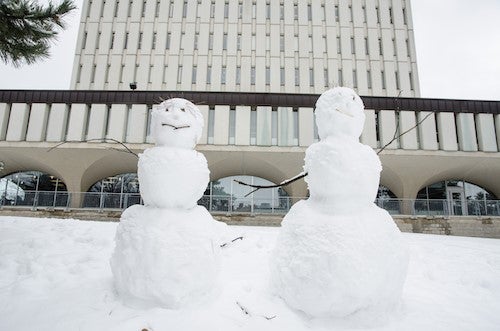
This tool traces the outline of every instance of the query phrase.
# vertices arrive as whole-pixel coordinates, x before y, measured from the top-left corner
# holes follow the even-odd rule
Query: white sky
[[[422,97],[465,99],[500,100],[500,0],[412,0],[412,5],[420,85]],[[68,18],[68,29],[61,32],[59,40],[52,50],[52,58],[31,66],[24,66],[19,69],[0,63],[0,89],[69,89],[80,13],[79,9]],[[75,0],[79,8],[83,0]]]

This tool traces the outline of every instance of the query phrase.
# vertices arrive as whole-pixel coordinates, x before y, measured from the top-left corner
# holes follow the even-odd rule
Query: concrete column
[[[485,152],[498,152],[495,130],[494,118],[493,114],[477,114],[475,118],[478,142],[479,146],[479,150]]]
[[[460,150],[465,151],[477,151],[478,149],[476,134],[476,129],[474,119],[474,114],[470,113],[459,113],[456,117],[457,132]]]
[[[376,123],[375,111],[370,109],[365,109],[365,119],[364,128],[361,137],[361,142],[364,144],[368,145],[373,148],[377,148]]]
[[[227,145],[229,140],[229,115],[230,107],[228,106],[216,105],[214,113],[214,145]]]
[[[10,105],[6,103],[0,103],[0,140],[5,140],[7,129],[10,112]]]
[[[457,137],[454,113],[441,112],[437,114],[437,125],[439,141],[439,146],[441,150],[450,151],[458,151]]]
[[[200,105],[198,106],[197,106],[202,114],[204,121],[204,127],[202,133],[202,135],[198,144],[207,144],[208,138],[208,120],[209,106],[207,105]]]
[[[92,104],[90,112],[89,124],[87,132],[87,140],[94,139],[101,139],[105,137],[105,133],[107,117],[107,106],[103,104]]]
[[[298,134],[299,142],[299,146],[303,146],[306,147],[312,144],[314,140],[314,117],[313,108],[299,108],[298,112],[299,122],[299,130]],[[293,126],[291,127],[292,139],[293,137]],[[293,125],[293,120],[291,124]]]
[[[49,115],[47,127],[46,141],[57,142],[64,141],[65,139],[66,130],[68,115],[68,104],[51,104],[51,109]]]
[[[257,107],[257,145],[262,146],[271,146],[271,107],[264,107],[260,106],[262,107]]]
[[[86,136],[86,127],[88,115],[88,106],[85,104],[72,104],[69,116],[67,135],[67,141],[81,141],[86,139],[85,134]]]
[[[125,138],[125,134],[127,125],[128,111],[128,106],[125,104],[113,104],[109,112],[108,126],[108,130],[106,138],[116,139],[117,140],[123,142]]]
[[[380,147],[382,147],[389,143],[393,138],[396,131],[396,124],[395,111],[389,110],[379,110],[379,116],[378,120],[380,139]],[[386,147],[386,149],[397,149],[397,140],[395,140]]]
[[[48,116],[49,110],[49,105],[44,103],[34,103],[32,105],[29,120],[27,133],[26,137],[26,141],[41,141],[45,140],[47,125]]]
[[[236,122],[235,143],[237,145],[250,145],[250,127],[251,107],[247,106],[236,106]]]
[[[28,104],[22,103],[15,103],[11,105],[10,114],[9,120],[7,128],[6,139],[8,141],[24,141],[26,134],[28,121],[30,108]]]
[[[131,108],[129,113],[128,122],[128,126],[126,134],[126,142],[133,143],[144,143],[146,138],[147,123],[148,115],[148,110],[146,105],[142,105],[134,104]]]
[[[399,134],[400,134],[408,130],[410,130],[405,134],[400,137],[400,144],[402,149],[414,150],[418,149],[417,133],[415,112],[411,111],[400,111],[399,122],[399,128],[400,126]]]
[[[419,135],[420,145],[420,149],[427,150],[438,150],[437,134],[436,127],[435,114],[432,112],[419,112],[417,115],[417,119],[420,123],[417,129]]]

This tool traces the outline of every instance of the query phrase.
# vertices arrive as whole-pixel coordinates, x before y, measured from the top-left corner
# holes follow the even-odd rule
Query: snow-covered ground
[[[178,310],[157,309],[139,310],[124,306],[114,293],[109,260],[114,247],[114,236],[117,224],[85,221],[7,217],[0,217],[0,330],[145,330],[151,331],[166,330],[340,330],[366,327],[361,320],[309,320],[303,314],[289,309],[283,301],[270,293],[268,286],[269,273],[268,259],[279,229],[259,227],[229,227],[233,237],[243,236],[243,240],[237,240],[223,248],[220,292],[213,299],[188,309]],[[403,234],[410,247],[410,262],[401,311],[395,311],[388,324],[376,326],[373,330],[500,330],[500,240],[411,234]]]

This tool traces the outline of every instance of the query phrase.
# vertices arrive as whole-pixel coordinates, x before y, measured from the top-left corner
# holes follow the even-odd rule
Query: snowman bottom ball
[[[123,214],[117,229],[115,240],[116,246],[110,262],[116,289],[121,298],[127,305],[135,307],[160,307],[175,309],[198,303],[211,294],[216,285],[219,269],[219,247],[217,231],[219,223],[214,220],[205,208],[199,206],[186,211],[150,208],[139,205],[134,205],[126,210]]]
[[[143,153],[139,155],[138,168],[138,177],[140,184],[140,192],[145,204],[146,205],[161,208],[191,208],[197,205],[197,202],[203,195],[209,182],[209,171],[206,159],[203,154],[193,150],[161,146],[146,149]]]
[[[388,213],[372,204],[356,213],[337,215],[321,213],[308,201],[300,201],[294,205],[283,221],[281,231],[271,259],[271,281],[276,292],[292,308],[302,311],[311,317],[327,317],[342,318],[357,312],[374,310],[388,312],[399,304],[407,272],[408,258],[407,247],[402,241],[401,234]]]

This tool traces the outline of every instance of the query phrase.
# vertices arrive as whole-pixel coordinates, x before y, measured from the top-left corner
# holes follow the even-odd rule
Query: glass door
[[[450,215],[467,215],[467,210],[464,191],[463,187],[447,187],[447,197]]]

